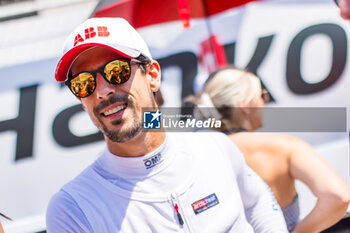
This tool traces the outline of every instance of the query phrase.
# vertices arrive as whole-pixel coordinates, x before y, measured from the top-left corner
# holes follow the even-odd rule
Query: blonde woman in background
[[[337,222],[344,216],[350,200],[350,190],[346,183],[336,173],[314,150],[309,144],[291,136],[256,133],[251,132],[262,126],[262,110],[265,94],[261,86],[260,79],[253,74],[246,71],[233,68],[226,68],[215,73],[208,79],[198,104],[205,107],[216,106],[205,112],[206,117],[220,117],[223,123],[221,130],[227,134],[233,140],[244,155],[249,166],[259,174],[270,187],[283,211],[289,231],[297,233],[308,233],[319,232],[331,226]],[[294,181],[299,180],[306,184],[317,198],[317,203],[309,214],[303,219],[299,221],[299,210],[298,197]]]

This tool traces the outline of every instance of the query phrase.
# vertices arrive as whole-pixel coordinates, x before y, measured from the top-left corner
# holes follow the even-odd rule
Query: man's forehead
[[[118,58],[122,57],[121,55],[112,50],[107,48],[101,47],[96,46],[86,50],[80,54],[79,54],[75,60],[76,61],[87,59],[87,60],[102,57],[109,57]]]
[[[79,67],[87,65],[88,66],[99,66],[101,62],[102,63],[105,63],[106,61],[122,57],[121,55],[109,49],[101,47],[93,47],[79,54],[73,63],[71,67],[72,71],[73,70]]]

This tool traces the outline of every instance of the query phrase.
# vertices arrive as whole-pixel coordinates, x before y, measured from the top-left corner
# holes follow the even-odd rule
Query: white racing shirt
[[[110,153],[107,149],[94,163],[61,189],[51,200],[47,212],[47,227],[48,233],[78,232],[113,233],[117,232],[130,233],[151,233],[184,232],[213,233],[234,232],[238,233],[265,232],[277,233],[287,231],[281,210],[267,185],[246,165],[243,156],[232,142],[226,135],[219,133],[202,133],[168,133],[165,142],[157,149],[151,153],[140,157],[119,157]]]

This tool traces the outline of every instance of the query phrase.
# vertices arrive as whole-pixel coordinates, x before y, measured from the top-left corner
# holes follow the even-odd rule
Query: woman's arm
[[[286,136],[286,144],[290,149],[290,155],[289,159],[291,176],[301,181],[306,184],[317,198],[317,203],[310,213],[296,225],[293,232],[298,233],[308,233],[319,232],[331,226],[340,220],[344,215],[350,201],[350,191],[349,187],[337,173],[320,157],[310,145],[298,139]]]

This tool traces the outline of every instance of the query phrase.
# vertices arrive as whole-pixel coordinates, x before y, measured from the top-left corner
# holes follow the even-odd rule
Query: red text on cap
[[[78,34],[75,36],[74,45],[75,46],[79,43],[83,42],[88,39],[94,38],[97,34],[98,37],[108,37],[110,34],[106,26],[97,26],[97,32],[96,32],[94,27],[90,27],[85,29],[84,32],[84,37],[79,34]]]

